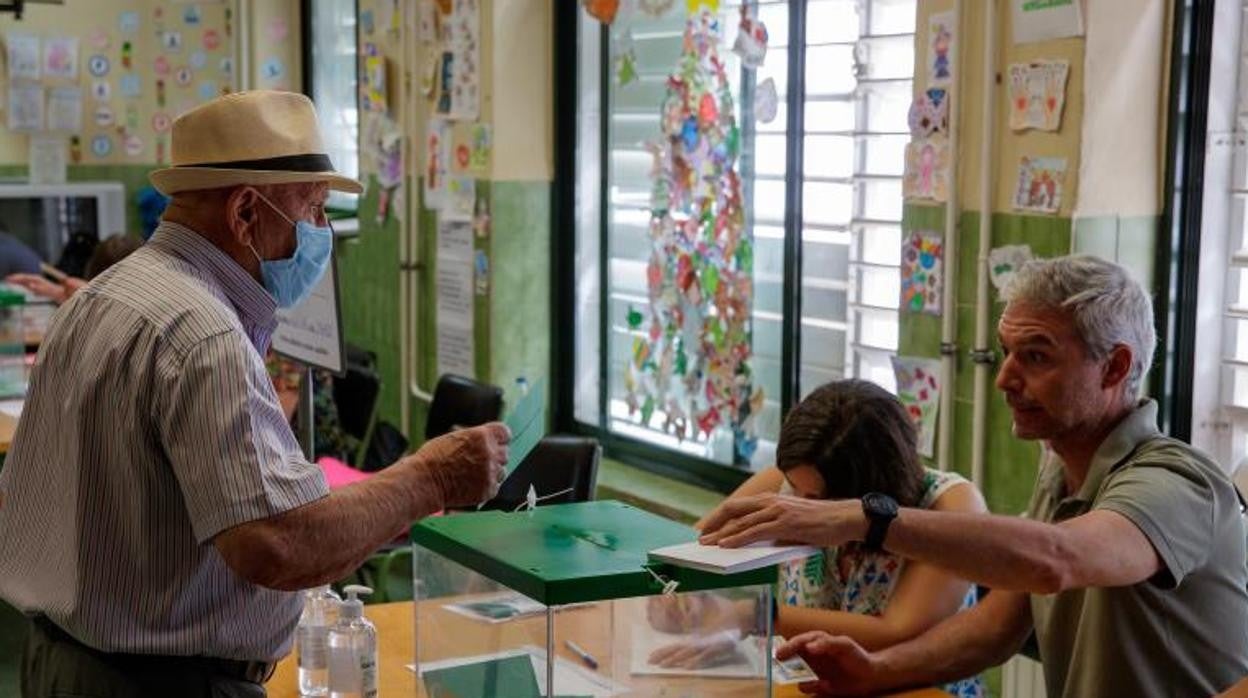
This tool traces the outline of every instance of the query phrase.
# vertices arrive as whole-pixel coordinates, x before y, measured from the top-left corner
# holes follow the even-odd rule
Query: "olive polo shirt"
[[[1032,519],[1056,523],[1098,509],[1116,512],[1134,523],[1151,543],[1162,561],[1162,570],[1151,579],[1128,587],[1080,589],[1031,597],[1031,608],[1049,696],[1069,698],[1099,696],[1207,696],[1222,690],[1248,674],[1248,568],[1244,519],[1232,481],[1212,460],[1189,445],[1161,435],[1156,426],[1156,402],[1143,400],[1108,436],[1093,457],[1087,478],[1078,493],[1067,496],[1061,459],[1046,449],[1028,513]]]

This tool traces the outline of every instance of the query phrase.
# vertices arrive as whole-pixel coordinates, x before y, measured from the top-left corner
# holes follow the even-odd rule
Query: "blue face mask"
[[[253,246],[249,246],[259,262],[264,286],[273,297],[280,308],[291,308],[298,305],[309,295],[325,273],[332,258],[333,234],[331,227],[320,227],[306,221],[293,221],[265,197],[257,192],[258,196],[295,227],[297,242],[295,253],[291,258],[275,260],[263,260]]]

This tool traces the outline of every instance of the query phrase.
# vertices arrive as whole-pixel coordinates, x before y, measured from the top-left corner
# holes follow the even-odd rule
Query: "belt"
[[[54,641],[69,644],[84,652],[88,653],[108,664],[135,675],[149,675],[155,667],[164,672],[193,672],[258,684],[263,684],[271,678],[276,668],[276,663],[227,659],[197,656],[115,653],[104,652],[84,644],[40,614],[32,618],[33,623]]]

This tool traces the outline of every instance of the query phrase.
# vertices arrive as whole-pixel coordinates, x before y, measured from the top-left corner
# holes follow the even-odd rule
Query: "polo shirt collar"
[[[1119,423],[1102,442],[1093,455],[1087,475],[1078,493],[1071,497],[1064,496],[1065,479],[1061,467],[1054,470],[1047,484],[1055,501],[1070,500],[1089,503],[1093,501],[1104,479],[1116,466],[1124,461],[1140,444],[1161,434],[1157,426],[1157,402],[1151,399],[1143,399]]]

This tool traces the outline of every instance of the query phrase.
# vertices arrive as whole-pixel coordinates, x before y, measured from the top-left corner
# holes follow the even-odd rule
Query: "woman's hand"
[[[699,542],[705,545],[719,545],[725,547],[737,547],[764,541],[779,541],[829,547],[864,538],[869,525],[858,500],[816,500],[776,494],[761,494],[725,501],[706,518]]]
[[[5,278],[5,282],[14,285],[19,286],[40,297],[50,300],[59,305],[67,300],[71,292],[63,285],[50,281],[38,274],[16,273]]]

